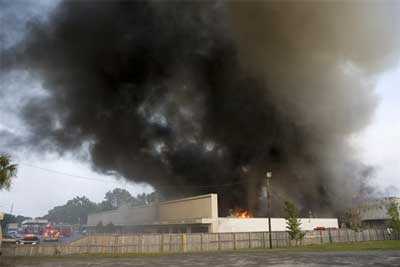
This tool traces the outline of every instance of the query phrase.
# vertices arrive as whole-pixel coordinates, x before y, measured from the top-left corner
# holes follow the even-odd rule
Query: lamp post
[[[272,171],[268,170],[266,173],[266,181],[267,199],[267,210],[268,222],[269,240],[269,248],[272,249],[272,241],[271,222],[271,187]]]
[[[4,218],[4,213],[0,212],[0,256],[1,254],[1,246],[2,244],[1,245],[2,241],[2,231],[1,222]]]

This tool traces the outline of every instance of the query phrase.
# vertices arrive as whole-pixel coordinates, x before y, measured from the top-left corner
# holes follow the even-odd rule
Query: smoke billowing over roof
[[[84,144],[89,146],[91,166],[98,172],[115,173],[129,180],[151,184],[167,197],[213,192],[219,193],[223,212],[236,206],[259,210],[259,197],[266,168],[272,169],[275,197],[293,199],[304,209],[322,212],[326,208],[339,209],[366,188],[365,179],[370,169],[359,161],[348,140],[368,124],[377,102],[374,92],[374,77],[392,66],[398,58],[399,36],[398,5],[389,2],[369,4],[353,3],[268,3],[224,2],[94,1],[67,1],[61,3],[46,21],[31,21],[26,38],[4,54],[3,70],[25,69],[41,79],[48,95],[30,99],[21,115],[29,126],[31,133],[27,142],[35,149],[63,152],[80,150]]]

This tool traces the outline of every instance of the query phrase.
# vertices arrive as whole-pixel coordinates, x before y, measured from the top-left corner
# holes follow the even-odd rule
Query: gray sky
[[[13,204],[14,213],[30,216],[40,216],[56,205],[61,205],[75,196],[85,195],[94,201],[98,202],[102,200],[106,192],[116,187],[125,188],[133,194],[153,191],[150,186],[128,183],[123,180],[117,180],[113,177],[101,175],[93,172],[85,161],[81,161],[68,154],[61,157],[54,155],[43,155],[33,154],[28,151],[17,151],[12,155],[19,164],[18,178],[14,182],[11,191],[0,191],[0,209],[8,212]],[[361,159],[377,168],[376,178],[373,183],[383,188],[393,185],[400,188],[400,147],[399,143],[400,137],[400,93],[399,89],[400,81],[400,64],[396,69],[388,70],[384,75],[380,76],[376,91],[380,98],[380,102],[370,126],[362,132],[352,138],[349,142],[353,142]],[[31,96],[43,93],[40,81],[32,80],[26,72],[15,72],[0,75],[0,131],[23,135],[25,130],[24,125],[15,115],[21,105]],[[4,21],[10,22],[11,18],[15,22],[6,26],[11,26],[11,31],[7,28],[7,35],[5,29],[0,27],[0,34],[2,34],[2,46],[8,46],[22,37],[24,32],[24,22],[34,16],[40,15],[41,19],[45,19],[47,14],[54,6],[57,1],[18,1],[17,3],[0,11],[0,25],[5,25]],[[0,139],[0,152],[5,144]],[[3,3],[14,1],[6,1],[0,0],[0,8]]]
[[[392,185],[400,188],[400,115],[400,65],[396,69],[390,70],[381,76],[377,85],[376,91],[380,99],[379,105],[376,111],[372,122],[369,127],[362,132],[359,136],[355,136],[356,145],[361,158],[366,162],[376,166],[377,172],[376,179],[374,183],[383,187],[387,187]]]
[[[76,196],[80,196],[84,195],[88,197],[93,201],[99,202],[103,199],[106,192],[117,187],[126,189],[133,195],[144,192],[152,192],[151,186],[137,185],[110,177],[100,175],[94,172],[85,164],[70,157],[59,158],[48,156],[46,160],[35,160],[35,154],[30,157],[25,157],[21,156],[22,162],[26,162],[30,165],[19,164],[18,177],[14,181],[11,191],[0,191],[0,209],[9,212],[12,204],[14,207],[13,213],[20,214],[33,217],[45,215],[49,209],[57,205],[62,205],[68,200]],[[66,173],[82,177],[82,178],[68,176],[60,173],[51,172],[47,170],[56,170],[59,172]],[[36,167],[45,168],[46,170],[35,168]]]

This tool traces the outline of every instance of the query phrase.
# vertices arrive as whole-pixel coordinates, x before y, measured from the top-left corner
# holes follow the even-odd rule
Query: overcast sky
[[[376,111],[370,126],[357,136],[356,136],[359,154],[364,161],[375,166],[377,170],[375,183],[383,187],[393,186],[400,188],[400,109],[400,65],[396,69],[390,70],[380,77],[376,89],[376,91],[380,99],[379,105]]]
[[[0,209],[9,212],[13,205],[13,213],[29,216],[41,216],[54,206],[63,204],[72,197],[84,195],[97,202],[102,200],[106,192],[116,187],[125,188],[133,194],[153,191],[150,186],[128,183],[123,180],[118,180],[113,177],[101,175],[92,171],[87,163],[76,159],[70,155],[65,155],[60,158],[55,155],[41,155],[33,154],[28,151],[17,151],[12,154],[19,164],[18,177],[14,181],[10,191],[0,191]],[[399,89],[400,81],[400,64],[397,69],[389,70],[379,78],[376,91],[380,99],[379,105],[370,126],[352,139],[361,159],[377,168],[376,179],[372,182],[383,189],[392,185],[400,188],[400,147],[399,143],[400,137],[400,93]],[[21,104],[31,96],[43,93],[40,81],[32,81],[27,73],[18,72],[0,74],[0,131],[21,134],[25,131],[24,124],[15,116]],[[32,17],[40,15],[40,19],[46,19],[46,15],[54,6],[57,1],[18,1],[18,4],[4,8],[6,1],[0,0],[0,32],[3,49],[23,37],[25,21]],[[0,139],[0,153],[5,145]],[[7,31],[4,30],[7,22]],[[12,25],[8,23],[12,20]]]

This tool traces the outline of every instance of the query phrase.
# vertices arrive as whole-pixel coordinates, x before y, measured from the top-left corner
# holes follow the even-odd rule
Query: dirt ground
[[[298,267],[303,266],[400,266],[400,251],[365,251],[361,252],[237,252],[215,253],[183,254],[160,256],[130,257],[109,258],[105,257],[36,258],[25,258],[13,259],[0,257],[0,267],[31,267],[35,266],[46,267],[86,267],[90,266],[103,267],[126,266],[146,266],[163,267],[188,266],[193,267],[197,266],[214,267],[237,266],[294,266]]]

